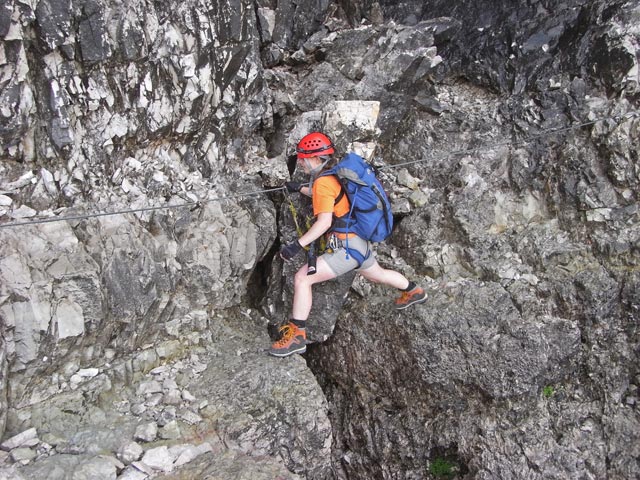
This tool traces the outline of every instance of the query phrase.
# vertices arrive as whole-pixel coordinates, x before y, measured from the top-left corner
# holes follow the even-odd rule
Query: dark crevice
[[[257,263],[248,281],[247,289],[252,294],[247,297],[251,308],[260,309],[263,301],[268,291],[268,286],[272,270],[272,264],[280,248],[280,240],[276,239],[267,253],[262,260]]]
[[[279,234],[261,261],[257,263],[250,276],[247,285],[247,290],[252,293],[248,297],[248,302],[250,307],[259,311],[263,310],[263,306],[265,298],[269,293],[269,286],[272,276],[274,260],[280,249],[281,245]],[[281,193],[273,193],[269,196],[274,204],[274,208],[276,213],[276,232],[280,232],[280,227],[282,220],[280,217],[281,207],[283,200]]]

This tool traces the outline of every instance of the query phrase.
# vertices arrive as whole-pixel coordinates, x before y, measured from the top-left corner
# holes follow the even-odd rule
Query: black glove
[[[280,251],[280,255],[284,260],[288,261],[292,259],[301,251],[303,247],[300,244],[298,240],[282,247]]]
[[[288,192],[295,193],[300,192],[302,187],[305,185],[303,183],[293,182],[285,182],[285,186]]]

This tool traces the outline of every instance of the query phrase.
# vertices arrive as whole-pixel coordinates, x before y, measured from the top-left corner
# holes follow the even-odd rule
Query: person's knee
[[[309,282],[309,277],[306,272],[300,270],[295,274],[294,279],[294,288],[304,287],[308,286]]]
[[[374,266],[370,271],[365,270],[360,272],[360,273],[364,278],[373,283],[383,283],[384,275],[382,270],[378,271],[377,271]]]

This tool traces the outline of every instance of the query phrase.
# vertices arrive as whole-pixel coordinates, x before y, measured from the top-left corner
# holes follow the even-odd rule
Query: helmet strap
[[[327,164],[330,160],[330,157],[324,156],[320,157],[316,157],[321,159],[322,163],[316,167],[314,168],[313,169],[308,159],[309,158],[305,158],[305,163],[310,172],[310,174],[314,177],[316,177],[320,172]]]
[[[314,170],[310,163],[308,158],[303,158],[305,165],[312,175]]]
[[[309,182],[308,187],[311,192],[313,184],[318,175],[329,161],[332,159],[328,156],[323,156],[321,157],[316,157],[322,160],[321,164],[314,168],[312,166],[308,158],[304,158],[305,165],[308,169],[310,174],[310,178]]]

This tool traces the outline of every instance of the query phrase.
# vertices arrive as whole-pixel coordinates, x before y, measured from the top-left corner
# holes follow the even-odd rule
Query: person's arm
[[[301,187],[298,191],[304,194],[308,194],[313,195],[314,207],[314,212],[316,215],[316,220],[307,232],[302,235],[296,240],[282,247],[280,251],[280,256],[287,261],[293,259],[305,246],[309,245],[315,240],[330,229],[333,221],[334,192],[330,185],[325,185],[326,181],[321,177],[316,182],[312,191],[307,187]]]
[[[318,214],[317,218],[309,230],[298,239],[301,246],[306,246],[310,244],[315,240],[328,231],[332,224],[333,218],[333,212],[326,212]]]
[[[285,182],[285,187],[289,193],[301,193],[309,197],[313,196],[312,195],[312,189],[306,184],[301,183],[297,182]]]
[[[283,259],[289,261],[298,254],[305,246],[310,244],[324,233],[331,227],[333,216],[333,212],[327,212],[325,213],[319,213],[316,220],[309,230],[298,239],[282,247],[280,251],[280,255]]]
[[[312,193],[311,188],[307,187],[309,186],[304,186],[300,188],[300,193],[305,195],[309,197],[312,197]]]

